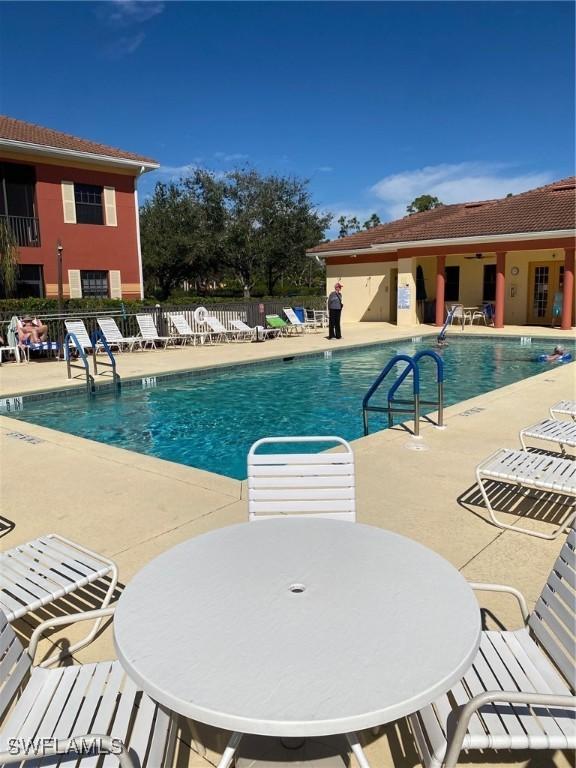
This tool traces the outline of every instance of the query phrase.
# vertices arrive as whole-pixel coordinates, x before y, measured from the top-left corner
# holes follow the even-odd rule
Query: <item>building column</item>
[[[443,326],[445,318],[445,269],[446,255],[438,255],[436,258],[436,300],[435,325],[440,327]]]
[[[561,330],[570,330],[572,326],[572,317],[574,301],[574,283],[575,261],[575,248],[565,248],[563,298],[561,324]]]
[[[495,303],[495,307],[494,328],[504,328],[504,322],[505,288],[505,272],[506,252],[497,252],[496,255],[497,259],[496,264],[496,280]]]

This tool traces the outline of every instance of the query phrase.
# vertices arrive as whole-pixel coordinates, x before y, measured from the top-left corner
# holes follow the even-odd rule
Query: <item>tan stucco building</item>
[[[443,206],[396,220],[353,235],[324,243],[310,250],[309,254],[325,260],[328,292],[336,280],[343,282],[346,319],[354,321],[386,321],[408,326],[424,321],[443,325],[447,304],[458,303],[471,307],[491,303],[494,309],[494,323],[497,328],[507,324],[550,325],[555,318],[562,329],[569,330],[574,323],[574,277],[576,218],[576,177],[571,177],[530,191],[500,199]]]

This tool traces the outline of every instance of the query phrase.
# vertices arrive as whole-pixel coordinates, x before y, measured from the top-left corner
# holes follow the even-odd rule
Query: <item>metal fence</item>
[[[125,309],[120,304],[119,308],[96,310],[69,310],[61,314],[55,313],[43,313],[40,318],[48,327],[48,337],[53,340],[63,339],[65,332],[64,320],[83,319],[89,335],[98,328],[97,317],[113,317],[123,335],[127,337],[139,335],[140,331],[136,318],[136,314],[152,314],[160,337],[170,335],[171,325],[168,315],[172,313],[183,314],[193,331],[206,329],[197,327],[194,317],[195,310],[200,306],[205,306],[209,315],[218,318],[227,328],[231,320],[242,320],[252,327],[259,325],[266,326],[265,315],[277,314],[284,318],[283,307],[303,307],[307,309],[325,309],[326,299],[322,297],[299,297],[295,299],[291,297],[287,299],[271,299],[263,301],[219,303],[218,304],[162,305]],[[13,313],[0,313],[0,327],[4,336]]]

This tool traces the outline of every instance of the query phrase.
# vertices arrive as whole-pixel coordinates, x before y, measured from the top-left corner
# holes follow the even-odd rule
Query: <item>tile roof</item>
[[[154,160],[150,158],[84,139],[30,123],[5,116],[0,116],[0,141],[7,140],[37,145],[49,148],[74,151],[84,153],[95,154],[108,157],[112,159],[121,159],[144,163],[159,164]]]
[[[318,253],[342,250],[368,249],[379,245],[412,241],[496,235],[576,229],[576,177],[569,177],[539,188],[501,199],[446,205],[427,211],[410,215],[352,235],[323,243],[307,252]]]

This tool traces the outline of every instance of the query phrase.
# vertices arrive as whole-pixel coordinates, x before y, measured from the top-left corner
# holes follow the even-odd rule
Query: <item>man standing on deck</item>
[[[341,339],[341,328],[340,324],[343,305],[341,292],[342,284],[338,282],[334,286],[335,290],[329,294],[327,302],[329,317],[329,332],[328,339],[336,338],[337,339]]]

